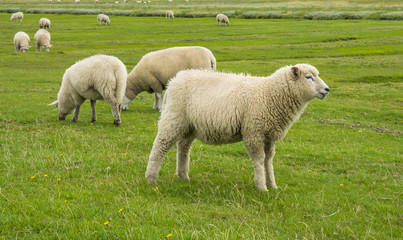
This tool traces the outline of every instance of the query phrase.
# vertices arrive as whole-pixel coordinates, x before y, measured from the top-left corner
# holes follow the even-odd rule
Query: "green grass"
[[[325,20],[346,19],[403,20],[403,5],[401,1],[395,0],[390,1],[368,0],[325,1],[319,0],[302,1],[282,0],[244,0],[240,1],[236,0],[222,0],[218,1],[204,0],[191,0],[188,4],[182,0],[174,0],[173,4],[165,0],[154,0],[147,4],[137,4],[135,0],[129,0],[129,3],[123,4],[123,0],[118,1],[122,4],[114,4],[115,0],[101,0],[96,5],[93,0],[81,0],[81,4],[75,4],[73,0],[62,0],[62,4],[54,3],[50,4],[47,0],[2,0],[0,3],[0,12],[9,12],[22,11],[26,13],[83,14],[96,14],[103,12],[109,15],[132,16],[164,16],[166,11],[170,10],[174,11],[176,17],[196,18],[205,17],[214,17],[219,13],[225,13],[231,18],[246,18],[258,19],[262,18],[283,19],[304,19]]]
[[[173,234],[172,239],[397,239],[402,237],[402,140],[403,118],[402,105],[403,25],[401,21],[371,21],[367,20],[335,21],[232,19],[230,27],[217,27],[214,18],[176,18],[172,21],[159,17],[144,18],[113,16],[111,26],[98,26],[94,15],[25,14],[24,22],[9,22],[10,13],[0,13],[0,22],[0,239],[165,239],[168,234]],[[158,179],[158,189],[148,184],[144,176],[149,154],[157,131],[158,112],[152,110],[153,96],[143,92],[133,103],[129,111],[122,112],[122,127],[114,127],[109,104],[98,102],[98,121],[90,126],[91,113],[89,103],[83,105],[78,123],[71,123],[71,115],[63,122],[58,122],[55,108],[46,105],[56,99],[64,71],[78,60],[99,53],[114,55],[121,59],[130,71],[145,53],[164,47],[200,45],[210,48],[215,55],[219,71],[247,73],[264,77],[286,64],[309,63],[317,67],[332,91],[326,99],[312,101],[301,118],[292,128],[283,141],[278,142],[274,165],[278,189],[260,193],[254,185],[252,165],[241,143],[211,147],[196,140],[191,155],[190,183],[175,177],[175,147],[167,154]],[[49,17],[52,22],[51,34],[53,47],[48,54],[35,52],[33,37],[40,17]],[[17,31],[26,31],[31,38],[31,50],[25,54],[16,54],[11,40]]]

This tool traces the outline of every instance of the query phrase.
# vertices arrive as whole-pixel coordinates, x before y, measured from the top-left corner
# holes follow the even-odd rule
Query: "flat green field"
[[[9,22],[10,13],[0,13],[0,239],[296,239],[401,239],[403,232],[402,180],[403,168],[402,153],[403,137],[403,21],[350,20],[316,21],[297,19],[248,19],[232,18],[230,27],[218,27],[214,17],[165,19],[160,17],[111,16],[111,26],[97,25],[96,15],[25,14],[23,22]],[[253,166],[242,143],[211,147],[196,140],[191,155],[190,182],[180,180],[175,174],[176,147],[166,155],[156,186],[149,185],[144,177],[150,151],[157,132],[159,113],[153,110],[153,95],[142,93],[122,115],[122,126],[114,127],[110,106],[104,102],[97,103],[98,121],[92,125],[90,103],[84,103],[77,123],[71,123],[72,115],[60,123],[56,108],[47,105],[56,99],[64,71],[80,59],[96,54],[114,55],[124,62],[129,73],[144,54],[167,47],[202,45],[212,50],[217,60],[218,71],[267,76],[282,66],[308,62],[317,67],[331,91],[325,100],[313,100],[285,138],[277,144],[274,166],[278,189],[267,192],[259,192],[254,185]],[[34,38],[40,17],[48,17],[52,22],[50,31],[52,48],[49,53],[36,53]],[[12,36],[19,31],[24,31],[32,38],[29,53],[15,53]]]

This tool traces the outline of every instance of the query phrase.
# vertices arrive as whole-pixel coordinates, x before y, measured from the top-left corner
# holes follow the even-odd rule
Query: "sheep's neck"
[[[145,91],[143,86],[141,85],[141,81],[139,81],[139,75],[134,68],[130,74],[129,74],[127,78],[126,97],[127,97],[132,100],[133,99],[140,93],[144,91]]]

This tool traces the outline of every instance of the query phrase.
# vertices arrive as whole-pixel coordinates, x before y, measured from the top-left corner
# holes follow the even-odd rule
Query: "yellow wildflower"
[[[35,177],[36,176],[31,176],[31,179],[34,179]]]
[[[308,170],[308,172],[312,172],[312,170]]]
[[[44,177],[48,177],[48,174],[44,174]]]
[[[121,210],[120,208],[118,212],[122,212],[123,210],[123,208],[121,208]]]
[[[169,238],[173,236],[173,234],[169,234],[165,237]]]
[[[126,152],[124,153],[125,157],[128,153]]]
[[[50,155],[47,155],[47,157],[50,157]]]
[[[90,123],[90,126],[94,125],[92,124],[94,123]]]
[[[60,154],[59,157],[62,157],[63,155],[64,154]]]
[[[69,201],[66,200],[63,202],[67,203]]]
[[[157,186],[154,190],[154,191],[158,191],[158,187]]]
[[[340,183],[340,187],[343,187],[345,185],[341,184]]]
[[[57,178],[57,181],[60,181],[60,178]]]
[[[110,223],[107,221],[103,223],[105,224],[103,225],[108,225]]]
[[[266,192],[269,192],[269,189],[267,189]]]

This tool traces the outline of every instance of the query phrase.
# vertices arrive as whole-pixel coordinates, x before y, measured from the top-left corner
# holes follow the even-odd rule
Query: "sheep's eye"
[[[310,81],[314,81],[313,76],[311,75],[307,75],[306,78],[312,80]]]

